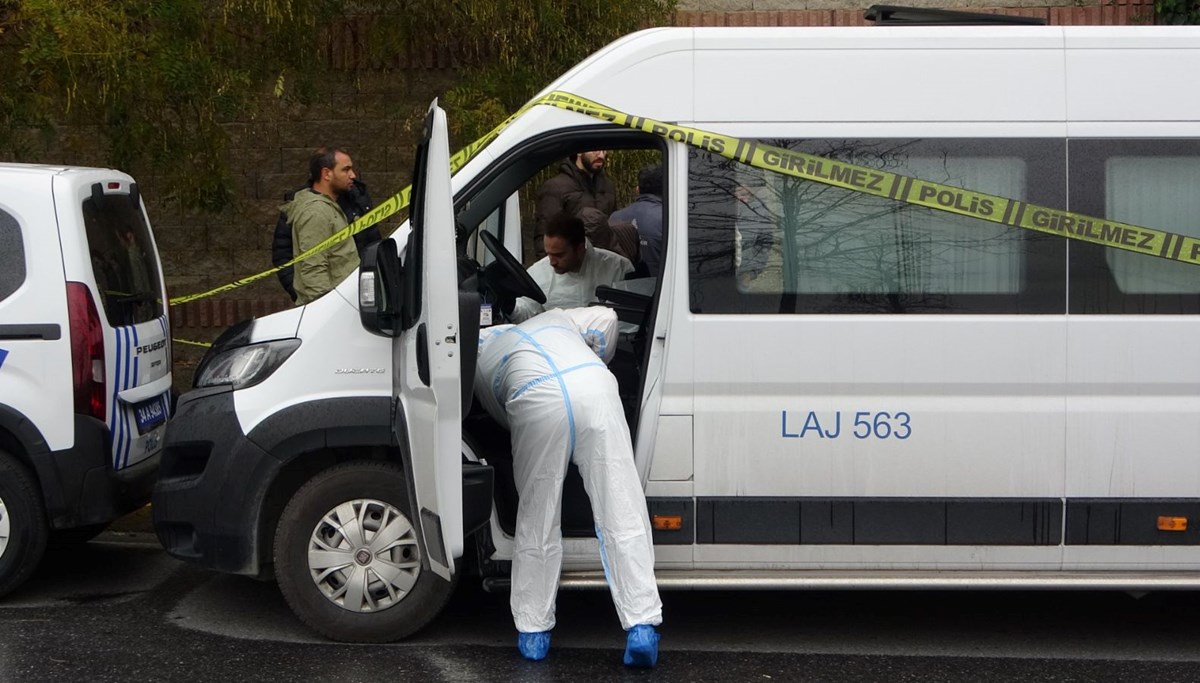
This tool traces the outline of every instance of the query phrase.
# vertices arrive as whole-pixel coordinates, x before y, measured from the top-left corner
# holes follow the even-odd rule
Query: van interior
[[[634,200],[638,169],[648,164],[661,163],[667,178],[665,146],[657,139],[641,133],[582,129],[560,132],[511,151],[462,191],[455,206],[459,249],[459,288],[465,292],[477,292],[484,302],[497,301],[496,293],[507,287],[509,293],[520,294],[520,284],[504,270],[531,265],[539,259],[533,248],[534,206],[538,189],[544,181],[558,173],[559,165],[579,152],[602,149],[609,151],[605,169],[616,189],[618,210]],[[617,379],[631,433],[636,437],[644,379],[644,369],[658,293],[658,275],[641,268],[615,287],[598,287],[596,303],[615,310],[622,330],[616,356],[609,367]],[[465,412],[463,434],[495,470],[494,501],[502,530],[514,533],[518,498],[514,482],[509,433],[484,411],[476,399]],[[562,531],[565,537],[592,537],[595,532],[590,505],[576,467],[571,465],[563,488]],[[506,259],[501,246],[514,230],[521,234],[522,260]],[[476,353],[463,354],[463,396],[471,396]],[[478,324],[478,310],[460,310],[463,325]],[[667,223],[664,215],[664,251]],[[472,295],[463,301],[479,301]],[[496,239],[481,237],[486,232]],[[664,208],[667,189],[664,181]]]

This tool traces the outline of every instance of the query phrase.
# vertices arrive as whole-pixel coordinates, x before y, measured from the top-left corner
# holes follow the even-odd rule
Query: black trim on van
[[[1107,499],[1071,499],[1066,502],[1067,521],[1066,526],[1066,545],[1178,546],[1183,545],[1200,545],[1200,499]],[[1184,528],[1177,531],[1165,531],[1158,528],[1159,516],[1185,518]]]
[[[393,445],[390,415],[391,397],[348,397],[307,402],[294,405],[272,414],[253,429],[247,437],[264,451],[285,462],[302,453],[326,447]]]
[[[31,339],[44,340],[59,340],[61,336],[61,326],[57,324],[0,324],[0,340],[27,340]]]
[[[995,545],[1049,546],[1061,544],[1063,506],[1062,499],[1010,498],[845,498],[773,497],[713,497],[697,499],[696,543],[703,544],[840,545]]]
[[[695,499],[695,543],[700,544],[767,545],[936,545],[1043,546],[1064,545],[1181,546],[1200,545],[1200,498],[1098,498],[1078,499],[1038,498],[913,498],[703,497]],[[647,498],[651,514],[683,514],[684,529],[660,538],[661,532],[654,531],[656,544],[681,542],[691,527],[689,498]],[[1159,517],[1183,518],[1180,530],[1159,529]]]

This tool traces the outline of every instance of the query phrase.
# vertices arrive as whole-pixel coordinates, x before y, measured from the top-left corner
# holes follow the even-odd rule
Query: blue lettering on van
[[[884,411],[855,411],[852,424],[847,418],[849,432],[857,439],[890,439],[907,440],[912,434],[911,415],[903,411],[892,413]],[[793,416],[790,428],[788,411],[784,409],[781,413],[781,438],[810,438],[835,439],[842,435],[842,411],[835,411],[822,417],[815,411],[808,411],[802,421]]]
[[[0,367],[2,367],[5,360],[8,354],[8,350],[0,349]]]

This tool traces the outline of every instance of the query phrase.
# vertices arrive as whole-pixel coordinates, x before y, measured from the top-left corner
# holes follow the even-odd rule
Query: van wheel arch
[[[333,449],[323,449],[296,454],[283,465],[269,484],[258,511],[256,553],[258,560],[259,578],[269,578],[273,570],[275,536],[280,518],[287,504],[305,484],[325,471],[347,462],[392,462],[403,467],[402,453],[395,446],[380,445]]]

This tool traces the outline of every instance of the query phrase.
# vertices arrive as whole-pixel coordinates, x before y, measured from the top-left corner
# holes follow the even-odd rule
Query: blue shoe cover
[[[624,661],[625,666],[648,668],[656,666],[660,636],[652,625],[641,624],[633,626],[628,632]]]
[[[518,648],[523,657],[529,660],[535,661],[539,661],[545,658],[549,651],[551,635],[550,631],[528,633],[518,632]]]

